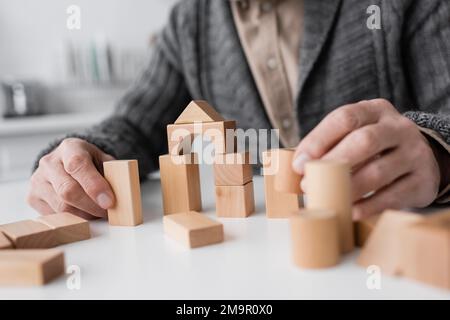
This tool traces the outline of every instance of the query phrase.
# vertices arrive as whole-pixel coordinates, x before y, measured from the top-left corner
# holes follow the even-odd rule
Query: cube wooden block
[[[0,286],[31,285],[43,285],[60,276],[65,273],[65,268],[64,255],[63,251],[56,249],[38,250],[0,250]]]
[[[187,138],[189,141],[188,145],[192,144],[194,138],[198,136],[202,136],[210,138],[215,147],[215,154],[220,154],[234,152],[235,146],[234,130],[236,129],[236,121],[219,121],[217,122],[202,122],[198,123],[176,124],[168,125],[167,128],[168,146],[169,154],[174,155],[178,155],[183,154],[182,146],[186,146],[186,143],[182,141]],[[183,153],[188,153],[191,151],[189,150]]]
[[[262,153],[265,196],[266,218],[289,218],[293,213],[298,211],[301,206],[299,196],[293,193],[285,193],[277,191],[274,186],[275,179],[275,175],[271,172],[270,167],[272,163],[270,155],[271,151],[270,150]]]
[[[55,234],[56,242],[60,245],[78,241],[85,240],[90,238],[90,229],[88,221],[72,214],[63,212],[39,217],[37,220],[55,230]]]
[[[43,223],[31,220],[24,220],[17,222],[11,223],[0,226],[0,231],[4,233],[13,244],[15,248],[21,249],[50,248],[56,246],[57,244],[55,236],[55,231]]]
[[[295,149],[272,149],[270,155],[271,157],[275,157],[274,161],[279,164],[275,176],[275,189],[280,192],[289,193],[301,194],[300,181],[301,183],[301,176],[295,172],[292,167],[292,163]]]
[[[4,249],[8,249],[13,248],[13,245],[9,239],[0,231],[0,250]]]
[[[430,285],[446,289],[450,289],[450,216],[445,220],[440,218],[435,220],[432,218],[415,224],[403,231],[403,241],[407,244],[404,249],[404,263],[402,275]]]
[[[241,153],[234,153],[220,154],[215,156],[214,168],[215,182],[215,186],[236,186],[243,185],[253,180],[253,175],[252,166],[250,160],[250,152],[243,152]]]
[[[211,106],[207,102],[203,100],[192,100],[176,120],[174,124],[179,124],[199,122],[211,122],[224,121],[224,118]]]
[[[216,196],[216,213],[218,217],[243,218],[247,217],[253,213],[255,209],[254,191],[253,186],[253,182],[249,182],[242,186],[215,186]]]
[[[290,221],[292,242],[293,260],[296,265],[301,268],[314,269],[331,267],[337,265],[340,259],[340,249],[338,227],[338,221],[335,213],[329,210],[301,210],[296,214],[292,215]]]
[[[403,235],[405,230],[416,223],[421,221],[425,218],[418,214],[406,212],[390,210],[386,210],[381,216],[375,227],[366,242],[357,260],[358,264],[365,267],[372,265],[376,265],[380,267],[383,273],[394,275],[399,275],[403,273],[406,264],[405,253],[410,243],[408,243]]]
[[[203,215],[192,211],[185,213],[180,213],[164,216],[163,221],[165,233],[170,237],[190,248],[194,248],[216,243],[222,242],[224,238],[223,227],[221,223],[214,221]]]
[[[168,214],[191,211],[201,211],[201,196],[198,156],[194,153],[192,154],[176,156],[168,155],[164,155],[159,157],[160,172],[164,214]]]
[[[108,181],[114,193],[116,200],[114,207],[110,208],[108,211],[108,220],[110,225],[121,226],[134,226],[142,224],[143,220],[138,166],[137,160],[119,160],[115,161],[109,161],[103,163],[105,179]]]
[[[359,221],[355,221],[354,223],[355,245],[359,247],[363,247],[379,219],[381,215],[379,213],[368,218]]]

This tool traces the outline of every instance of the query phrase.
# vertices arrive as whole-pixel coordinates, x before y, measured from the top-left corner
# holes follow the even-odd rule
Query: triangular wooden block
[[[191,123],[198,122],[211,122],[224,121],[225,119],[211,106],[205,101],[201,100],[195,100],[191,101],[178,118],[176,119],[175,124]]]
[[[408,245],[404,240],[403,234],[405,229],[425,218],[419,214],[390,210],[388,210],[383,213],[364,246],[358,259],[358,264],[365,267],[372,265],[378,266],[384,274],[398,275],[402,273],[405,259],[403,255],[405,251],[404,246]]]

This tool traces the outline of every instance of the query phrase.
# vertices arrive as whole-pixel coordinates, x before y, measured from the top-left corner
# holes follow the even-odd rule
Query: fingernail
[[[303,178],[300,183],[300,187],[303,192],[306,193],[306,186],[307,188],[306,184],[306,180],[307,179]]]
[[[113,205],[111,197],[105,193],[101,193],[97,198],[97,203],[101,208],[106,209],[110,208]]]
[[[301,153],[297,158],[295,158],[292,164],[293,169],[298,173],[301,174],[303,174],[304,167],[305,163],[312,159],[305,153]]]

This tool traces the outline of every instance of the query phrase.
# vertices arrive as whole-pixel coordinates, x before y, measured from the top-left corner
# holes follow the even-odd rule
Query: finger
[[[44,201],[43,200],[38,198],[30,197],[28,201],[29,205],[40,214],[43,215],[48,215],[54,213],[54,210]]]
[[[358,103],[344,106],[335,110],[325,117],[299,144],[294,155],[293,167],[299,174],[303,174],[303,169],[304,163],[311,159],[316,159],[320,158],[340,141],[344,137],[351,132],[366,125],[375,123],[379,120],[381,112],[379,108],[373,107],[373,104],[368,101],[363,101]]]
[[[382,152],[395,147],[399,144],[400,137],[390,125],[386,123],[378,123],[376,124],[368,125],[352,132],[345,137],[333,148],[322,157],[324,160],[331,160],[348,163],[352,169],[356,166],[361,164],[379,154]]]
[[[47,178],[53,189],[56,196],[66,203],[85,212],[97,217],[106,217],[106,211],[97,205],[85,192],[77,181],[67,174],[63,167],[62,163],[58,162],[52,164],[52,170],[46,170],[47,174]]]
[[[412,171],[412,167],[410,162],[406,161],[404,156],[405,150],[398,148],[394,149],[394,150],[387,152],[367,163],[353,174],[352,179],[352,185],[353,201],[359,200],[371,192],[376,191],[390,184],[400,177]]]
[[[114,195],[108,183],[100,173],[95,166],[91,155],[84,149],[78,145],[73,144],[63,149],[62,156],[63,165],[66,172],[74,178],[80,185],[89,197],[99,205],[102,209],[108,209],[114,205]]]
[[[353,220],[359,220],[364,219],[388,209],[402,209],[408,207],[414,207],[415,202],[413,189],[417,187],[416,175],[408,174],[402,177],[401,177],[391,184],[378,191],[372,196],[366,199],[364,199],[354,204],[353,209]]]

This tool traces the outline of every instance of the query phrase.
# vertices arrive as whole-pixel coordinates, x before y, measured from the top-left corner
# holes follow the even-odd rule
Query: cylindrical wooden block
[[[292,245],[293,261],[298,267],[312,269],[331,267],[339,263],[340,257],[340,251],[338,229],[338,224],[336,214],[330,210],[300,210],[298,214],[293,215],[290,220],[291,228]]]
[[[346,253],[352,251],[354,247],[354,234],[352,218],[351,177],[350,169],[347,164],[329,161],[318,160],[307,162],[305,166],[306,189],[306,209],[326,209],[334,211],[337,217],[339,230],[340,247],[342,253]]]
[[[277,161],[278,168],[276,170],[274,186],[276,190],[280,192],[289,193],[300,194],[301,190],[300,186],[301,176],[295,172],[292,168],[292,164],[293,158],[295,151],[294,149],[273,149],[271,153],[271,157],[276,157],[275,161]]]

